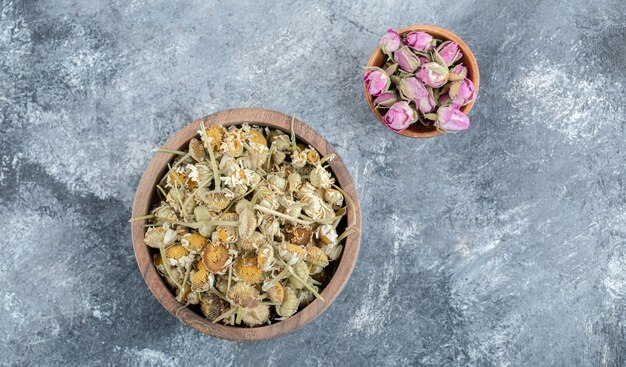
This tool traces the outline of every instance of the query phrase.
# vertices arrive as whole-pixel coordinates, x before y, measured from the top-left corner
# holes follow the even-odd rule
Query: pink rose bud
[[[403,70],[411,73],[415,71],[420,66],[420,62],[416,55],[412,53],[408,47],[404,46],[393,53],[393,58],[396,63],[398,63],[399,67]]]
[[[405,36],[405,41],[408,46],[414,50],[422,52],[430,51],[432,49],[432,45],[433,37],[429,34],[425,32],[410,32]]]
[[[475,90],[474,85],[472,81],[466,78],[461,81],[457,81],[450,84],[449,95],[452,100],[452,104],[459,106],[464,106],[474,100],[475,96]]]
[[[463,54],[459,51],[457,43],[452,41],[446,41],[441,44],[436,50],[441,59],[440,61],[447,66],[451,65],[455,62],[462,58]]]
[[[460,64],[450,69],[450,72],[457,75],[462,79],[466,78],[467,76],[467,68],[461,64]]]
[[[429,62],[431,63],[424,64],[416,75],[420,81],[426,85],[434,88],[438,88],[443,86],[448,80],[448,68],[439,64],[435,62]]]
[[[397,132],[401,131],[405,129],[411,124],[417,121],[417,112],[405,101],[395,102],[383,117],[383,121],[386,126],[390,129]]]
[[[431,61],[428,57],[419,55],[418,58],[420,62],[421,65],[431,62]]]
[[[445,93],[439,96],[439,105],[442,106],[446,105],[447,104],[451,101],[448,93]]]
[[[388,91],[381,94],[377,97],[376,97],[373,102],[378,108],[378,106],[382,107],[387,108],[391,106],[398,101],[398,99],[396,93],[392,91]]]
[[[384,53],[388,54],[395,51],[399,49],[401,45],[401,39],[398,33],[392,29],[388,29],[386,35],[382,36],[379,42],[379,46]]]
[[[407,99],[412,100],[415,102],[417,108],[424,114],[433,111],[436,106],[435,101],[433,96],[416,77],[408,77],[402,79],[400,82],[399,89],[402,96]]]
[[[470,123],[469,118],[456,107],[454,106],[443,106],[438,109],[437,114],[437,119],[435,125],[442,130],[449,132],[456,132],[464,130],[470,127]]]
[[[369,94],[377,96],[384,92],[389,88],[390,84],[390,78],[385,71],[380,68],[376,67],[367,67],[363,77],[363,79],[366,87]]]

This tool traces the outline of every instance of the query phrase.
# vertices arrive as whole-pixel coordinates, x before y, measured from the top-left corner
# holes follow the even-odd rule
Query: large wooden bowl
[[[463,40],[453,33],[443,28],[431,25],[415,25],[403,28],[397,31],[401,37],[412,31],[419,31],[426,32],[436,38],[446,41],[453,41],[457,43],[460,51],[463,55],[461,61],[467,69],[467,78],[471,80],[474,84],[475,90],[477,96],[480,83],[480,78],[478,65],[476,59],[471,50]],[[407,129],[396,133],[409,137],[416,138],[429,138],[442,134],[433,125],[425,126],[418,122],[411,125]],[[377,46],[368,61],[367,66],[376,66],[381,67],[385,64],[386,56]],[[386,127],[383,121],[383,115],[380,110],[376,109],[373,101],[375,97],[370,95],[364,85],[365,98],[373,114],[375,115],[382,125]],[[459,109],[467,115],[474,105],[474,100],[468,104]]]
[[[191,309],[181,307],[153,264],[150,249],[144,242],[145,221],[137,221],[132,223],[131,227],[133,246],[139,269],[149,288],[157,299],[170,313],[184,324],[204,333],[221,338],[240,341],[253,341],[272,338],[289,333],[307,324],[326,310],[339,294],[348,281],[356,262],[360,246],[361,232],[361,214],[356,188],[341,158],[337,156],[329,164],[338,181],[338,185],[351,197],[354,206],[348,209],[347,221],[350,226],[355,229],[355,233],[347,237],[342,256],[335,263],[335,272],[321,294],[325,301],[317,299],[288,319],[265,326],[251,328],[213,323]],[[222,111],[197,120],[183,128],[165,143],[164,148],[177,150],[186,149],[190,139],[196,135],[201,121],[207,126],[214,125],[230,126],[245,123],[279,129],[289,134],[292,117],[275,111],[255,108],[246,108]],[[136,217],[148,214],[156,198],[155,186],[166,171],[168,163],[172,161],[175,155],[158,153],[149,164],[138,185],[131,216]],[[322,156],[336,153],[330,144],[319,134],[306,124],[296,119],[294,125],[296,136],[303,142],[316,148]]]

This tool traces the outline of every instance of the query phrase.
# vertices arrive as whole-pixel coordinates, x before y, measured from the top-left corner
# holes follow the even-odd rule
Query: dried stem
[[[312,224],[312,222],[304,221],[297,218],[295,218],[286,214],[275,211],[264,207],[259,205],[254,205],[254,209],[261,211],[267,214],[271,214],[282,218],[290,221],[296,223],[304,225],[308,225]]]
[[[149,214],[141,216],[140,216],[129,219],[130,220],[127,222],[132,222],[130,223],[137,221],[151,219],[155,218],[155,215],[153,214]]]
[[[183,282],[178,295],[177,300],[180,303],[182,303],[182,299],[185,294],[186,283],[187,283],[190,272],[190,271],[192,267],[191,262],[187,267],[183,280]]]
[[[174,154],[182,156],[189,154],[186,152],[164,148],[156,148],[152,150],[157,153],[165,153]]]
[[[182,288],[178,281],[173,275],[169,264],[168,259],[165,253],[165,250],[163,246],[159,246],[160,255],[163,261],[166,272],[172,281],[179,289],[179,290]]]

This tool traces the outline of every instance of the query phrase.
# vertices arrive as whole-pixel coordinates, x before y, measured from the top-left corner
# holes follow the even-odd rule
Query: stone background
[[[626,257],[625,130],[626,6],[622,0],[584,1],[286,1],[278,3],[271,1],[20,1],[0,0],[0,255],[0,365],[173,366],[177,365],[254,366],[340,365],[345,366],[465,366],[622,366],[626,364]],[[127,221],[137,182],[159,143],[193,119],[224,109],[244,106],[269,108],[296,115],[326,136],[345,160],[359,188],[365,227],[361,253],[350,283],[330,309],[309,326],[281,339],[251,344],[217,340],[182,326],[157,303],[143,282],[134,260]],[[472,47],[481,68],[481,85],[469,132],[426,140],[413,140],[396,136],[376,122],[362,98],[361,68],[384,30],[419,23],[438,24],[458,34]]]

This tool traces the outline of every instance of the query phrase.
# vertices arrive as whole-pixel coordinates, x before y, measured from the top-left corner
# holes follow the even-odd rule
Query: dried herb
[[[192,138],[186,150],[155,149],[159,153],[176,154],[176,159],[155,189],[161,200],[148,215],[131,219],[148,221],[145,237],[146,245],[155,249],[154,264],[181,304],[194,305],[211,321],[234,325],[257,326],[288,318],[316,298],[323,299],[320,294],[329,277],[325,268],[340,257],[343,248],[342,241],[354,231],[349,228],[338,235],[337,228],[348,209],[352,202],[338,186],[327,164],[334,156],[322,157],[313,147],[300,144],[292,131],[291,136],[279,131],[244,124],[240,127],[200,126],[197,137]]]

